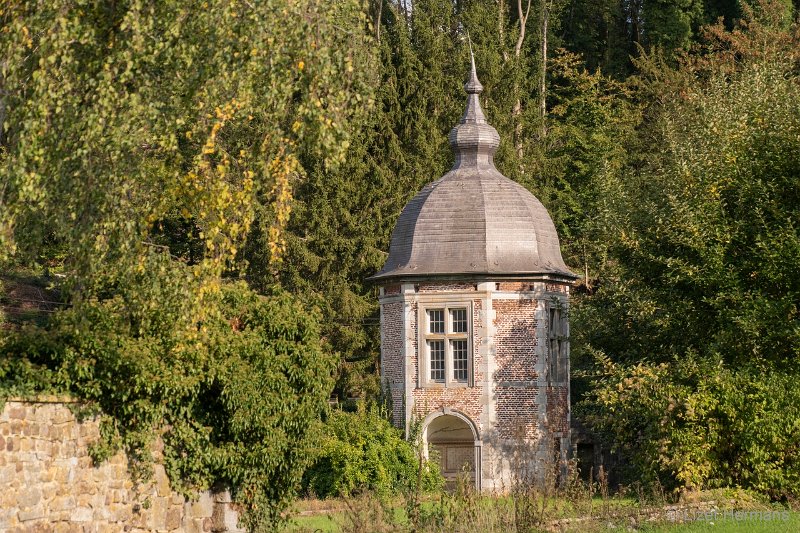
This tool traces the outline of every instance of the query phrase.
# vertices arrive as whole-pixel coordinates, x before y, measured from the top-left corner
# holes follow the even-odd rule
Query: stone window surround
[[[548,349],[548,363],[547,372],[549,381],[554,384],[562,384],[567,381],[568,369],[569,339],[569,330],[568,307],[560,300],[554,298],[546,304],[547,315]],[[557,323],[555,328],[553,322]]]
[[[465,388],[474,386],[473,318],[473,303],[474,293],[461,295],[429,293],[423,296],[418,294],[417,300],[418,304],[417,321],[418,327],[418,388]],[[427,340],[445,340],[445,382],[433,381],[430,376],[430,365]],[[453,376],[453,368],[452,349],[449,340],[463,340],[467,342],[467,381],[454,381]],[[428,333],[428,310],[443,309],[445,316],[445,334]],[[450,312],[454,309],[466,309],[467,330],[465,333],[450,333]]]

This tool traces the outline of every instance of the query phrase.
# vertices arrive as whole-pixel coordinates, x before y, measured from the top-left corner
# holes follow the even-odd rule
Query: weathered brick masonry
[[[477,288],[475,284],[469,283],[459,283],[437,282],[432,282],[428,283],[421,283],[417,286],[418,292],[424,293],[429,292],[446,293],[460,291],[475,291]]]
[[[405,378],[404,345],[403,339],[404,333],[404,321],[403,312],[404,304],[400,302],[394,302],[381,305],[381,318],[382,322],[381,339],[381,353],[384,354],[381,360],[381,370],[384,386],[389,388],[394,423],[400,426],[405,421],[404,407],[404,390]]]
[[[538,301],[531,299],[521,300],[494,300],[493,305],[496,314],[495,323],[495,347],[497,370],[494,377],[496,383],[497,427],[498,435],[505,439],[522,437],[532,439],[538,436],[539,409],[537,402],[539,391],[539,374],[536,369],[538,361],[536,350],[538,344],[536,312]]]
[[[383,289],[384,293],[384,295],[388,296],[392,296],[399,295],[401,286],[399,284],[396,284],[392,285],[388,285]]]
[[[547,386],[547,411],[548,429],[552,432],[557,432],[564,436],[568,435],[569,425],[568,411],[569,407],[568,388],[564,386]]]

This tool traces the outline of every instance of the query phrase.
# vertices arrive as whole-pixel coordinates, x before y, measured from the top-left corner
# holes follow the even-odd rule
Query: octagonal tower
[[[541,479],[553,462],[566,459],[570,427],[568,291],[577,277],[564,265],[554,224],[542,203],[523,187],[500,174],[492,160],[500,141],[497,131],[487,123],[478,98],[483,89],[477,77],[473,57],[466,87],[467,105],[460,122],[448,135],[456,163],[446,175],[424,187],[405,207],[392,234],[389,256],[382,270],[369,279],[380,285],[381,331],[381,378],[392,403],[393,423],[408,430],[420,423],[426,453],[434,449],[446,478],[469,472],[479,489],[507,489],[519,477]]]

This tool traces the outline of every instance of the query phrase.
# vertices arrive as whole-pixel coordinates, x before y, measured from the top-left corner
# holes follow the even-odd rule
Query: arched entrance
[[[446,409],[429,415],[425,422],[423,437],[428,458],[439,462],[440,469],[448,485],[453,486],[459,476],[468,475],[477,488],[480,488],[480,475],[476,476],[476,472],[480,472],[480,441],[473,424],[466,416]]]

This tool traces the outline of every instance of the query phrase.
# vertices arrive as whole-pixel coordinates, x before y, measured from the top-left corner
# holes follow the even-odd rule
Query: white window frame
[[[473,362],[474,358],[472,338],[473,322],[472,301],[448,301],[446,302],[433,302],[420,304],[418,321],[420,334],[418,346],[419,356],[419,386],[425,388],[443,388],[470,387],[474,386],[473,369]],[[444,370],[445,376],[443,381],[433,380],[431,376],[431,362],[429,341],[438,341],[444,342],[445,360]],[[467,361],[467,380],[456,380],[454,376],[453,341],[460,340],[466,341]],[[444,314],[444,333],[435,333],[431,332],[429,317],[429,311],[442,310]],[[464,310],[466,315],[467,332],[453,332],[452,310]]]

